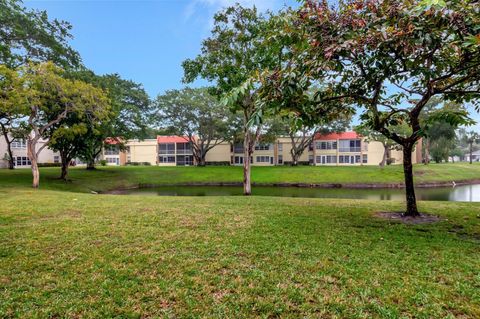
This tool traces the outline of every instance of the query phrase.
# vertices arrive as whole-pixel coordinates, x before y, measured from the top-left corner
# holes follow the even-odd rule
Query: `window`
[[[27,166],[31,165],[31,162],[28,157],[14,157],[14,162],[15,166]]]
[[[258,144],[255,146],[255,150],[266,151],[270,150],[270,144]]]
[[[54,163],[59,163],[60,161],[60,157],[58,156],[54,156],[54,161],[53,159]]]
[[[339,151],[342,152],[360,152],[361,150],[361,140],[357,139],[359,140],[340,140],[339,143],[340,143],[339,147]]]
[[[350,156],[348,155],[340,155],[339,158],[339,163],[349,164],[350,162]]]
[[[314,156],[313,155],[309,155],[309,164],[313,164],[314,162]]]
[[[355,158],[355,163],[361,163],[361,156],[360,155],[356,155]]]
[[[159,156],[159,163],[175,163],[175,156]]]
[[[107,163],[111,164],[115,164],[118,165],[119,163],[119,158],[115,157],[106,157],[105,159]]]
[[[363,164],[367,164],[368,162],[368,156],[367,154],[363,154],[362,157],[362,162]]]
[[[256,156],[256,162],[259,163],[269,163],[270,161],[270,157],[268,156]]]
[[[281,165],[283,164],[283,155],[278,155],[278,164]]]
[[[104,154],[107,155],[118,155],[119,153],[119,147],[116,145],[107,145],[106,147],[105,145]]]
[[[244,151],[243,145],[241,144],[234,144],[232,148],[234,153],[243,153]]]
[[[173,143],[160,143],[159,146],[159,154],[175,154],[175,144]]]
[[[181,166],[192,165],[193,165],[193,156],[191,155],[181,155],[177,156],[177,165]]]
[[[278,150],[279,152],[283,152],[283,143],[278,143]]]
[[[316,144],[315,146],[317,150],[333,150],[337,149],[337,142],[335,141],[319,141],[321,142],[316,142]]]
[[[191,145],[190,143],[177,143],[176,146],[177,154],[192,154],[192,150]]]
[[[235,156],[234,159],[234,164],[243,164],[243,156]]]
[[[318,155],[320,156],[316,156],[316,163],[321,164],[333,164],[337,163],[337,157],[334,155]]]
[[[14,139],[14,140],[11,144],[11,148],[17,149],[20,148],[26,148],[26,140],[24,139]]]

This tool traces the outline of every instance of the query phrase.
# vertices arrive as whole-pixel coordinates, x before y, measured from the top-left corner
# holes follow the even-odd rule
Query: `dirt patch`
[[[427,214],[420,214],[420,216],[414,217],[409,216],[405,216],[403,212],[379,212],[375,214],[376,217],[388,220],[390,220],[402,222],[408,224],[424,224],[435,223],[441,221],[441,218],[438,216]]]

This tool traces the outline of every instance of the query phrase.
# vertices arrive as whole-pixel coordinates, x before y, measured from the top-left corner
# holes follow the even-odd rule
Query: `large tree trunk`
[[[65,159],[62,155],[61,170],[61,174],[60,179],[67,180],[68,170],[70,162],[70,159],[66,158]]]
[[[2,124],[1,126],[4,137],[6,142],[7,148],[7,152],[9,157],[8,162],[8,169],[14,169],[14,164],[13,153],[11,149],[11,145],[12,141],[8,138],[8,132],[4,125]]]
[[[27,142],[27,156],[29,157],[31,164],[32,174],[33,178],[32,185],[33,188],[38,188],[39,186],[40,174],[38,166],[36,150],[36,141],[33,141],[29,139]]]
[[[384,146],[384,151],[383,155],[382,160],[379,164],[380,167],[384,167],[386,165],[388,153],[388,147],[385,143],[383,146]]]
[[[403,145],[403,163],[405,183],[406,200],[407,204],[407,209],[405,213],[406,216],[413,216],[411,217],[419,216],[419,212],[418,212],[415,193],[413,175],[412,156],[413,144],[409,144]]]
[[[298,166],[299,154],[297,152],[296,153],[292,147],[291,153],[292,161],[291,166]]]
[[[250,150],[250,146],[251,142],[250,141],[251,137],[249,132],[245,132],[244,143],[244,149],[243,170],[243,179],[244,195],[251,195],[251,168],[250,157],[251,153]]]
[[[89,170],[95,170],[95,160],[91,160],[91,159],[87,161],[87,164],[86,169]]]

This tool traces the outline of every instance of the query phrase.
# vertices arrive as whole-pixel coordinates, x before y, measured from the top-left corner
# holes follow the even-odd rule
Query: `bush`
[[[308,161],[298,161],[297,164],[297,166],[304,166],[313,165],[313,163],[311,163]],[[282,165],[286,165],[290,166],[292,165],[292,161],[285,161],[283,162],[284,164]]]
[[[129,166],[151,166],[151,163],[149,162],[127,162],[126,165]]]
[[[106,166],[107,165],[107,161],[105,160],[100,160],[100,162],[99,162],[101,166]]]
[[[231,165],[229,161],[216,161],[214,162],[206,162],[205,165],[208,166],[229,166]]]
[[[38,167],[61,167],[61,163],[38,163]]]

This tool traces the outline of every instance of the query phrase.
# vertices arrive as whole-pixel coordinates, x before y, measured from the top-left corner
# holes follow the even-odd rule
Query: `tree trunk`
[[[39,186],[40,173],[39,171],[37,159],[36,155],[36,141],[33,141],[29,139],[27,142],[27,156],[29,157],[31,164],[32,174],[33,178],[32,187],[34,188],[38,188]]]
[[[62,156],[61,170],[61,174],[60,179],[64,180],[66,181],[67,179],[68,171],[70,160],[66,159],[65,160]]]
[[[299,156],[296,152],[293,151],[293,148],[291,153],[292,159],[292,161],[291,166],[298,166],[298,162]]]
[[[88,160],[87,163],[86,169],[89,170],[95,170],[95,160]]]
[[[8,132],[3,124],[1,125],[2,129],[2,132],[4,136],[7,146],[7,152],[9,157],[8,162],[8,169],[14,170],[14,164],[13,153],[11,149],[11,145],[12,141],[8,138]]]
[[[249,196],[247,195],[251,195],[251,175],[250,150],[250,139],[251,137],[249,132],[245,132],[244,143],[244,149],[243,170],[243,179],[244,195]]]
[[[384,151],[383,155],[382,160],[379,164],[380,167],[384,167],[386,165],[388,152],[388,147],[385,143],[383,146],[384,146]]]
[[[405,213],[406,216],[410,216],[414,217],[419,216],[419,212],[418,212],[415,193],[413,175],[412,157],[413,143],[409,144],[403,145],[403,163],[405,183],[406,200],[407,204],[407,209]]]
[[[206,166],[206,163],[205,156],[201,156],[198,163],[198,166],[202,167]]]
[[[469,148],[470,152],[469,163],[472,164],[473,162],[472,155],[473,157],[473,143],[470,143],[470,150]]]

